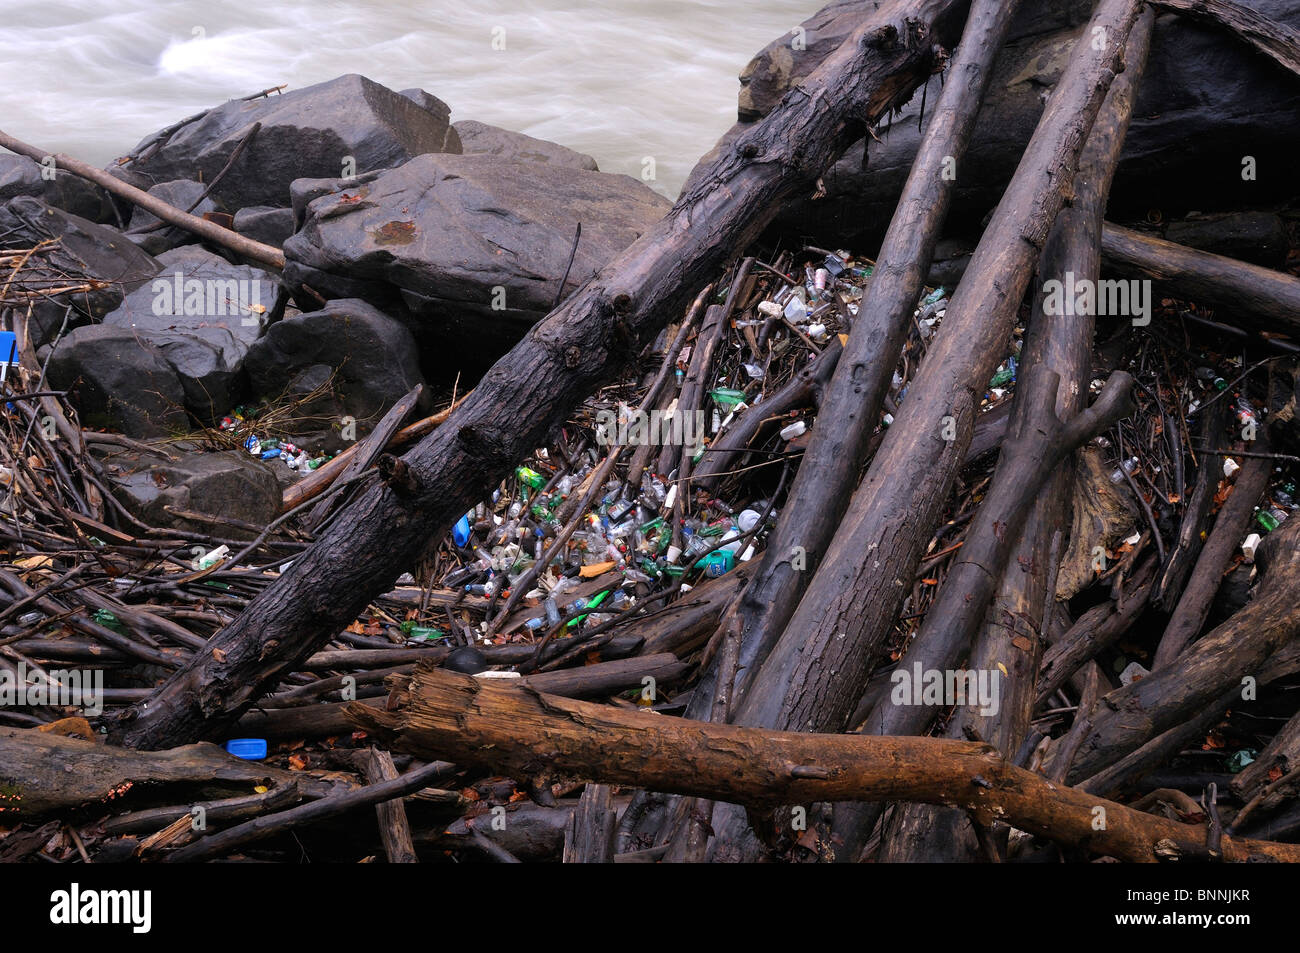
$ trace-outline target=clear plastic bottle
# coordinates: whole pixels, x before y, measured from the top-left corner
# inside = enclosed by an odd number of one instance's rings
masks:
[[[1135,455],[1126,460],[1122,463],[1120,468],[1116,468],[1110,475],[1110,482],[1113,484],[1119,484],[1123,482],[1126,474],[1131,475],[1137,468],[1139,461]]]

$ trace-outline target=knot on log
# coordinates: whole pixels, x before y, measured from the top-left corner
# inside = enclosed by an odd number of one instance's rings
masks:
[[[378,459],[377,465],[382,481],[396,493],[402,496],[415,496],[421,491],[421,483],[414,473],[404,460],[391,454],[385,453]]]
[[[868,48],[883,50],[893,49],[897,45],[898,32],[896,27],[890,24],[869,32],[863,36],[863,44]]]
[[[459,428],[456,434],[457,441],[461,444],[463,452],[477,461],[486,468],[503,470],[514,465],[512,457],[502,451],[499,440],[478,426],[471,424]]]

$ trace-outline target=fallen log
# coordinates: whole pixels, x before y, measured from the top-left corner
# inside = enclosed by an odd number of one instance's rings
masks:
[[[987,822],[997,818],[1036,835],[1128,861],[1152,862],[1163,856],[1204,857],[1206,838],[1203,826],[1179,824],[1065,787],[1007,763],[990,745],[938,739],[792,733],[688,721],[563,699],[427,667],[400,684],[396,710],[386,712],[355,704],[348,710],[358,726],[400,751],[485,767],[539,783],[561,774],[756,806],[844,800],[902,800],[957,804]],[[1226,860],[1300,860],[1300,846],[1240,840],[1224,835],[1221,849]],[[1104,810],[1105,826],[1097,830],[1096,808]]]
[[[1243,769],[1233,780],[1231,785],[1233,793],[1246,802],[1254,798],[1270,781],[1269,773],[1275,769],[1284,774],[1289,773],[1300,767],[1300,714],[1296,714],[1280,728],[1254,761]]]
[[[339,478],[363,444],[359,443],[346,449],[323,465],[286,489],[282,496],[281,512],[286,513],[322,493]],[[444,410],[409,425],[396,432],[382,449],[391,450],[404,446],[426,435],[446,420],[465,398]]]
[[[1127,582],[1121,599],[1095,607],[1087,612],[1058,640],[1044,653],[1039,671],[1035,704],[1041,706],[1066,684],[1079,669],[1121,638],[1130,628],[1149,603],[1153,585],[1152,581],[1153,561],[1142,564]]]
[[[450,419],[403,458],[410,479],[403,486],[383,485],[367,491],[230,625],[208,642],[212,651],[192,660],[160,688],[148,705],[132,708],[109,729],[114,737],[134,747],[165,747],[190,738],[217,736],[277,680],[355,618],[373,596],[388,589],[437,533],[444,532],[568,414],[573,405],[611,378],[737,250],[754,239],[786,200],[805,189],[866,127],[902,101],[933,71],[935,45],[952,42],[955,20],[966,7],[958,0],[897,0],[883,7],[785,102],[710,163],[665,218],[539,324],[489,371]]]
[[[1239,548],[1255,509],[1268,486],[1273,470],[1273,461],[1260,457],[1244,458],[1231,493],[1220,509],[1213,528],[1201,551],[1183,592],[1159,642],[1151,667],[1153,671],[1169,666],[1195,639],[1208,617],[1225,571]]]
[[[1300,337],[1300,279],[1287,274],[1163,240],[1107,222],[1102,233],[1103,264],[1106,270],[1128,277],[1154,280],[1178,296],[1200,303],[1222,307],[1234,320],[1265,331],[1284,332],[1293,337]]]
[[[280,249],[256,241],[208,220],[187,213],[154,196],[86,163],[61,153],[53,154],[30,145],[0,131],[0,146],[12,152],[29,157],[40,164],[52,158],[56,167],[87,180],[145,210],[165,222],[229,249],[238,255],[282,270],[286,261]]]
[[[265,815],[202,838],[165,856],[163,862],[195,862],[232,851],[237,848],[290,830],[295,827],[337,816],[357,808],[380,804],[416,792],[448,772],[448,765],[435,761],[396,777],[340,794],[329,796],[276,813]],[[428,793],[451,809],[463,809],[461,796],[452,792],[432,791]]]
[[[390,439],[416,404],[423,390],[423,384],[416,384],[414,388],[400,399],[388,410],[372,432],[356,445],[350,458],[337,475],[338,483],[344,483],[365,471],[379,458]],[[320,501],[302,517],[302,524],[308,531],[315,532],[338,506],[338,496]]]
[[[1201,456],[1196,480],[1181,520],[1178,537],[1165,562],[1152,593],[1152,605],[1170,611],[1176,606],[1184,590],[1188,577],[1197,561],[1209,526],[1210,510],[1222,471],[1222,457],[1211,452]],[[1201,426],[1202,445],[1209,447],[1225,445],[1221,433],[1228,418],[1229,405],[1227,401],[1221,400],[1204,410]]]
[[[35,730],[0,728],[0,804],[6,816],[26,818],[93,804],[107,804],[120,799],[125,803],[134,802],[141,793],[157,798],[170,789],[172,802],[182,788],[192,794],[192,803],[253,793],[253,787],[271,782],[275,789],[295,784],[304,796],[321,797],[335,787],[301,772],[292,772],[235,758],[213,744],[201,743],[159,752],[139,752]]]
[[[610,786],[601,784],[587,784],[565,830],[563,853],[563,863],[608,863],[613,861],[618,813]]]
[[[417,863],[418,859],[412,839],[410,824],[401,800],[393,799],[379,802],[375,806],[382,840],[389,863]],[[391,755],[386,751],[371,747],[361,759],[367,783],[372,785],[395,780],[399,777]]]

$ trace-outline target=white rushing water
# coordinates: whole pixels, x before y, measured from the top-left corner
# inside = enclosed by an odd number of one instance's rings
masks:
[[[641,176],[645,156],[655,158],[656,189],[673,198],[697,158],[734,122],[739,72],[754,53],[820,7],[819,0],[611,0],[594,4],[567,0],[398,0],[48,0],[36,3],[0,0],[0,128],[35,145],[102,165],[129,151],[144,135],[210,106],[283,83],[291,90],[355,71],[396,90],[419,86],[449,103],[453,120],[476,119],[546,138],[594,156],[603,170]]]

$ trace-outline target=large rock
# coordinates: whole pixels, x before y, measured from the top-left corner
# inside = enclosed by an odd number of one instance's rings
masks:
[[[596,160],[592,157],[552,142],[473,120],[463,120],[453,124],[455,130],[459,135],[464,154],[486,154],[506,158],[598,172]]]
[[[129,168],[160,182],[184,178],[211,181],[257,121],[262,127],[213,194],[229,210],[251,205],[287,205],[289,184],[296,178],[334,176],[394,167],[419,154],[442,151],[447,144],[447,121],[416,102],[362,76],[351,74],[289,93],[248,101],[232,100],[207,112],[203,118],[180,128],[158,149],[133,162]]]
[[[47,204],[100,224],[109,220],[113,213],[108,194],[101,188],[75,175],[54,167],[52,176],[43,172],[42,166],[29,157],[10,154],[0,155],[0,204],[20,195],[41,199]]]
[[[422,89],[416,88],[401,90],[398,95],[406,97],[433,115],[438,120],[448,126],[442,148],[433,151],[448,153],[459,154],[463,151],[460,137],[457,131],[450,123],[450,107],[443,101]]]
[[[293,290],[305,285],[327,298],[359,297],[413,323],[424,354],[426,374],[486,367],[552,307],[572,249],[576,224],[584,226],[566,290],[573,291],[655,223],[669,209],[670,202],[633,178],[482,155],[425,155],[360,186],[328,194],[309,203],[302,228],[285,244],[285,280]],[[308,295],[297,297],[307,307]]]
[[[195,243],[200,240],[193,233],[171,226],[146,231],[161,222],[158,217],[140,207],[135,207],[129,222],[127,237],[151,254],[157,255],[182,245]],[[197,181],[181,179],[160,184],[148,189],[148,194],[165,202],[181,211],[186,211],[197,202],[191,213],[199,217],[217,210],[217,206],[209,197],[203,197],[206,186]]]
[[[213,422],[227,412],[243,390],[243,364],[250,347],[262,334],[267,314],[276,297],[277,283],[268,273],[249,265],[235,265],[197,246],[185,246],[160,254],[158,276],[127,295],[119,308],[104,318],[105,326],[125,329],[159,349],[184,385],[186,407],[202,421]]]
[[[83,425],[112,429],[133,437],[171,436],[189,430],[189,420],[183,408],[184,392],[178,375],[161,350],[123,328],[89,325],[75,328],[59,341],[49,362],[46,378],[54,388],[71,390]],[[48,350],[40,353],[42,361],[48,354]]]
[[[321,310],[286,318],[271,326],[264,337],[250,348],[245,364],[254,396],[272,398],[285,394],[304,395],[328,388],[329,394],[295,416],[311,421],[301,432],[327,431],[345,416],[354,416],[361,434],[418,383],[423,383],[414,337],[405,325],[358,299],[333,300]]]
[[[235,231],[252,239],[273,246],[280,247],[294,231],[295,225],[294,213],[292,209],[266,206],[251,206],[239,210],[234,216],[233,223]]]
[[[53,240],[58,244],[33,257],[15,282],[21,284],[23,276],[44,277],[71,285],[89,281],[97,283],[91,290],[64,293],[35,301],[29,332],[33,347],[40,347],[55,336],[67,316],[69,327],[96,320],[120,306],[125,294],[135,291],[158,273],[160,262],[114,230],[49,205],[35,197],[19,196],[0,208],[0,248],[29,249],[42,242]]]
[[[1112,192],[1108,214],[1114,219],[1141,219],[1154,207],[1171,219],[1192,210],[1211,211],[1285,201],[1300,195],[1300,188],[1287,170],[1293,166],[1294,130],[1300,122],[1300,81],[1222,31],[1168,13],[1157,18],[1150,56]],[[978,234],[980,220],[999,201],[1087,19],[1091,3],[1073,1],[1060,4],[1025,4],[1012,38],[1001,52],[968,154],[960,164],[949,231]],[[865,243],[879,238],[887,225],[919,144],[918,117],[920,94],[880,133],[881,143],[869,138],[853,147],[823,178],[827,197],[790,204],[783,212],[778,225],[830,241]],[[845,1],[806,22],[807,50],[791,50],[789,36],[764,50],[746,70],[739,111],[742,122],[762,116],[844,36],[863,3]],[[1251,8],[1293,27],[1300,27],[1300,0],[1256,0]],[[1254,181],[1242,179],[1242,161],[1247,154],[1255,159],[1259,175]],[[926,109],[934,105],[940,86],[932,80]]]
[[[225,522],[231,518],[263,527],[278,515],[282,497],[281,485],[267,464],[241,451],[195,452],[172,445],[157,452],[124,452],[115,450],[104,454],[103,465],[113,493],[134,516],[149,525],[238,538],[249,538],[253,533]],[[212,520],[189,519],[172,511],[204,514]]]

